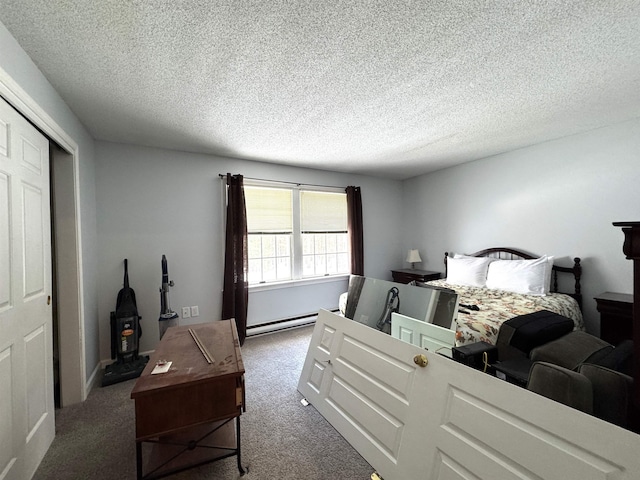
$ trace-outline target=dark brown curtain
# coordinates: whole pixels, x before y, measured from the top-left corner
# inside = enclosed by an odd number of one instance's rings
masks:
[[[227,208],[224,277],[222,311],[222,319],[229,319],[234,318],[237,328],[241,346],[246,338],[248,300],[248,257],[247,246],[248,242],[245,200],[243,185],[243,176],[227,174]]]
[[[351,248],[351,274],[364,276],[364,258],[363,235],[362,209],[361,192],[361,187],[349,186],[346,188],[347,202],[347,209],[348,231]]]

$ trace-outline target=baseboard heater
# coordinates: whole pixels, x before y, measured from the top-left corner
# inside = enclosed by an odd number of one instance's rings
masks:
[[[288,318],[267,323],[247,327],[247,337],[268,333],[272,333],[278,331],[313,324],[317,318],[317,314],[310,314],[301,316]],[[333,312],[337,312],[339,310],[334,308]]]

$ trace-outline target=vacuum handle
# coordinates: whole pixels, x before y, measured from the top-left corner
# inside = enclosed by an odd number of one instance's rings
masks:
[[[129,288],[128,269],[128,260],[126,259],[124,259],[124,282],[123,280],[124,286],[125,288]]]
[[[163,284],[167,283],[168,285],[168,271],[167,260],[165,255],[162,255],[162,282]]]

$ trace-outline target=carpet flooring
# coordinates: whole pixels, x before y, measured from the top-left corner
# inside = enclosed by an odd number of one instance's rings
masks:
[[[297,390],[297,384],[312,333],[313,325],[249,338],[242,348],[245,373],[247,411],[241,416],[242,448],[242,464],[248,467],[248,473],[241,477],[237,468],[236,458],[233,457],[166,477],[172,479],[251,479],[296,480],[301,479],[368,480],[374,470],[312,406],[303,406],[300,401],[303,397]],[[136,479],[134,402],[129,398],[135,379],[106,387],[95,387],[85,402],[56,411],[56,437],[34,476],[35,480],[56,479]]]

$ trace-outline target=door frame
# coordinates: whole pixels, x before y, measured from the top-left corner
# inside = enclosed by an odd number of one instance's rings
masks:
[[[61,407],[86,400],[88,393],[86,371],[86,360],[84,330],[84,311],[82,253],[79,166],[79,147],[73,138],[18,84],[12,78],[5,70],[0,67],[0,95],[26,118],[52,140],[58,144],[66,153],[53,155],[54,169],[60,164],[64,168],[58,168],[62,174],[62,181],[71,188],[59,188],[54,190],[55,202],[71,207],[65,210],[68,221],[55,223],[55,230],[58,236],[63,235],[66,242],[58,242],[57,260],[63,258],[65,262],[58,262],[56,280],[59,292],[64,292],[65,301],[58,304],[60,349],[67,353],[60,361]],[[54,187],[50,178],[51,187]]]

